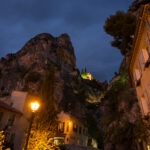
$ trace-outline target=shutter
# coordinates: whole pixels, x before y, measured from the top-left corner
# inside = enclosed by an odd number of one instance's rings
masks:
[[[139,61],[137,61],[137,66],[139,71],[140,77],[140,79],[142,75],[142,71]]]
[[[146,41],[148,49],[149,57],[150,55],[150,40],[147,32],[146,37]]]
[[[133,76],[135,85],[136,87],[136,80],[137,82],[136,73],[134,69],[133,74]]]
[[[144,69],[145,61],[144,60],[143,51],[141,50],[140,54],[140,58],[143,69]]]
[[[150,30],[150,25],[148,21],[149,20],[146,20],[146,24],[148,28],[149,32]]]
[[[146,89],[144,92],[144,96],[146,100],[146,102],[148,106],[149,109],[150,105],[150,102],[148,96]]]

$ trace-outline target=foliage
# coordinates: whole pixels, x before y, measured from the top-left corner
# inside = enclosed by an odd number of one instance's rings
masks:
[[[50,138],[49,132],[37,130],[36,131],[32,130],[31,132],[30,141],[29,139],[28,149],[33,150],[41,150],[39,149],[46,150],[51,150],[52,144],[52,142]]]
[[[56,145],[55,146],[54,141],[53,137],[55,136],[54,132],[47,130],[47,131],[42,129],[42,127],[40,130],[40,127],[37,128],[34,126],[31,131],[30,137],[28,145],[28,149],[33,150],[66,150],[66,147],[63,145]]]
[[[146,4],[150,2],[150,0],[141,0],[143,1],[136,0],[136,2],[135,0],[129,8],[129,11],[133,12],[138,10],[141,6]]]
[[[47,123],[53,124],[54,120],[56,121],[57,115],[56,110],[56,106],[54,98],[54,91],[55,75],[55,70],[54,65],[51,65],[50,67],[50,71],[46,73],[45,78],[42,85],[40,94],[42,106],[40,110],[41,117],[42,121],[45,121],[43,122]],[[44,119],[43,117],[44,115]]]
[[[119,108],[121,100],[121,96],[126,94],[126,92],[128,89],[129,88],[127,82],[128,75],[126,71],[122,68],[120,71],[120,79],[116,81],[112,84],[112,86],[108,92],[107,90],[105,97],[104,96],[105,101],[107,99],[105,110],[106,112],[106,114],[103,118],[102,116],[102,121],[106,130],[106,132],[105,143],[110,142],[113,144],[118,144],[122,143],[127,142],[133,145],[135,145],[140,141],[142,141],[146,139],[147,135],[146,130],[146,126],[140,117],[133,123],[130,122],[126,119],[125,118],[123,119],[124,110],[121,109],[121,111]],[[126,98],[129,100],[125,103],[128,103],[128,107],[131,105],[131,101],[133,103],[135,102],[135,98],[133,98],[133,96],[131,92],[127,92]],[[127,108],[130,109],[132,109],[131,108]]]
[[[143,119],[138,119],[135,124],[131,123],[127,121],[122,122],[122,125],[118,125],[117,127],[115,126],[113,126],[108,130],[109,134],[110,137],[108,137],[108,139],[104,139],[107,141],[104,142],[108,142],[107,140],[110,140],[110,138],[111,137],[111,141],[113,144],[122,143],[125,141],[128,141],[132,143],[132,144],[136,144],[142,142],[140,141],[146,140],[147,137],[146,126],[142,120]]]
[[[86,120],[87,125],[88,129],[88,133],[91,137],[96,138],[97,136],[98,130],[97,121],[96,120],[91,113],[87,113],[86,116],[85,120]]]
[[[4,142],[5,136],[4,135],[4,131],[0,131],[0,150],[2,150]]]
[[[56,104],[54,98],[54,91],[55,73],[55,69],[53,65],[51,65],[50,68],[49,72],[46,73],[45,78],[41,87],[40,98],[41,96],[41,106],[39,110],[39,112],[37,112],[33,125],[29,142],[29,149],[38,150],[42,149],[45,150],[54,150],[52,143],[50,139],[54,136],[57,130],[57,116],[58,112],[56,110]],[[56,150],[56,147],[55,148]]]
[[[125,13],[122,11],[117,11],[115,15],[110,15],[109,19],[108,17],[107,19],[104,26],[104,31],[105,29],[106,33],[110,34],[114,39],[111,43],[111,44],[113,47],[117,47],[121,52],[122,55],[125,55],[131,47],[132,40],[131,36],[134,34],[136,26],[136,17],[129,13]]]

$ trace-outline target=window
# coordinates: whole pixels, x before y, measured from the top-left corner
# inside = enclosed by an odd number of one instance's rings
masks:
[[[144,94],[143,94],[141,98],[141,102],[143,110],[144,115],[147,115],[149,111],[149,107],[147,103],[147,101]]]
[[[150,30],[150,25],[148,21],[149,20],[146,20],[146,24],[148,28],[149,32]]]
[[[86,135],[85,131],[86,133],[86,131],[83,127],[83,135]]]
[[[140,57],[142,68],[144,69],[145,62],[144,59],[143,55],[143,51],[140,52]]]
[[[150,57],[150,40],[147,32],[146,37],[147,50],[149,54]]]
[[[3,112],[0,112],[0,121],[1,121],[3,116]]]
[[[82,127],[80,125],[79,130],[79,134],[82,134]]]
[[[136,79],[137,81],[135,70],[133,71],[133,75],[135,86],[136,84]]]
[[[74,123],[73,124],[73,130],[74,132],[78,132],[78,125]]]
[[[140,78],[142,75],[142,70],[139,60],[137,62],[137,67],[139,72]]]
[[[69,132],[69,123],[67,123],[67,132]]]
[[[134,78],[136,81],[140,79],[142,75],[142,70],[140,64],[140,62],[138,60],[137,63],[136,68],[134,72],[136,72],[134,74]]]
[[[146,89],[144,92],[144,96],[146,100],[146,102],[148,106],[149,107],[150,107],[150,103],[147,93]]]
[[[64,122],[60,122],[58,125],[58,131],[63,132],[64,132],[64,128],[65,124]]]
[[[14,122],[15,118],[15,114],[10,114],[8,121],[7,126],[12,126]]]
[[[86,137],[88,134],[88,130],[86,128],[85,133]]]

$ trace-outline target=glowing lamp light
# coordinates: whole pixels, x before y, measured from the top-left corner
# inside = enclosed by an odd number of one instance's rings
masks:
[[[31,105],[31,110],[34,112],[38,110],[40,105],[38,102],[32,102]]]
[[[73,123],[69,122],[69,126],[71,126],[71,124]]]

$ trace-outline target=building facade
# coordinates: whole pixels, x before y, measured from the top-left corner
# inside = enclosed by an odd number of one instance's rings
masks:
[[[58,136],[54,137],[54,142],[56,145],[59,144],[60,141],[65,144],[73,145],[77,145],[85,147],[90,146],[94,148],[97,148],[98,146],[96,140],[93,139],[88,136],[88,129],[85,124],[83,124],[80,120],[73,116],[69,114],[65,113],[62,111],[58,116],[58,122],[59,120],[58,128],[58,132],[59,130]]]
[[[141,8],[141,12],[139,18],[139,20],[135,36],[134,44],[133,48],[133,52],[130,64],[130,66],[129,70],[133,86],[136,88],[137,96],[141,112],[143,118],[145,122],[147,122],[150,126],[150,5],[148,4]],[[148,146],[150,143],[150,139],[148,139],[146,144],[148,145],[143,148],[147,149],[150,147]]]
[[[7,143],[8,147],[10,147],[14,150],[20,150],[23,148],[25,139],[25,132],[29,124],[29,120],[31,115],[30,109],[28,107],[27,99],[28,95],[26,92],[14,91],[13,91],[11,95],[6,101],[6,102],[1,100],[0,103],[0,130],[3,130],[5,133],[5,140]]]

